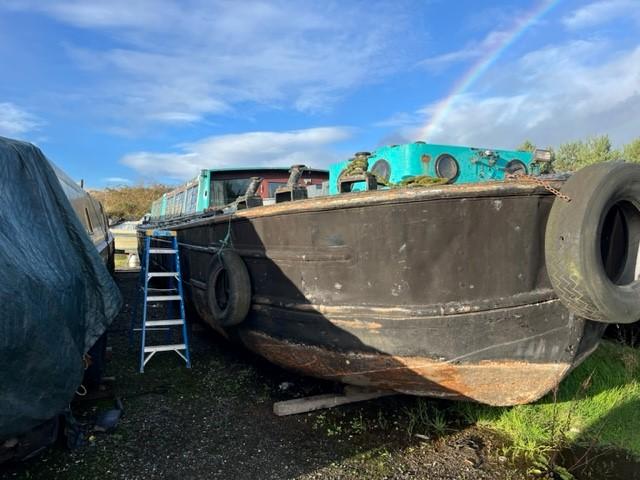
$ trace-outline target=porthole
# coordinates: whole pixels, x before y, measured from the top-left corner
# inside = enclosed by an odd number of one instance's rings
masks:
[[[441,154],[436,160],[435,167],[436,175],[441,178],[445,178],[452,182],[458,177],[459,173],[459,166],[457,161],[452,155],[448,154]]]
[[[527,174],[527,170],[526,166],[522,161],[514,159],[508,162],[505,168],[505,172],[510,175],[521,174]]]
[[[379,179],[382,179],[388,182],[391,174],[391,167],[389,163],[384,159],[380,159],[376,161],[371,169],[371,172],[376,175]]]

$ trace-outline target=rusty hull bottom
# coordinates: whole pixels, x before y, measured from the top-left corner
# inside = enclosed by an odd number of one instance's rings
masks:
[[[454,364],[423,357],[407,357],[386,355],[381,353],[347,353],[293,343],[271,337],[260,332],[243,330],[240,334],[241,340],[248,348],[264,357],[271,362],[307,375],[338,381],[348,384],[389,390],[414,395],[473,401],[495,406],[507,406],[533,402],[555,387],[570,370],[571,365],[566,363],[535,363],[519,361],[481,361],[477,363]]]

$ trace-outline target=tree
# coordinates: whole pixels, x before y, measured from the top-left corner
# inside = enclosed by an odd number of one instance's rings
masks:
[[[135,186],[124,186],[92,191],[90,193],[103,204],[106,213],[109,218],[131,220],[139,220],[144,214],[149,212],[152,202],[161,197],[163,193],[170,191],[170,187],[163,185],[139,185]]]
[[[627,161],[640,163],[640,138],[636,138],[636,139],[629,143],[624,146],[622,152],[622,158]]]
[[[612,148],[611,142],[607,134],[588,138],[586,141],[578,141],[570,142],[560,145],[557,152],[554,166],[556,170],[563,171],[569,171],[576,170],[585,166],[595,163],[613,160],[620,157],[620,152]]]
[[[556,155],[554,165],[554,169],[558,171],[572,171],[578,169],[579,160],[582,148],[582,142],[569,142],[559,146]]]
[[[517,149],[519,151],[530,152],[534,152],[536,148],[536,147],[530,140],[526,139]]]

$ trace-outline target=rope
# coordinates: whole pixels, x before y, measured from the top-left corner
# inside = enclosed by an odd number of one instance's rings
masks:
[[[444,184],[448,182],[448,178],[433,177],[426,175],[419,175],[406,178],[395,184],[388,184],[391,188],[414,187],[431,186]]]
[[[415,187],[419,187],[437,185],[447,183],[448,179],[428,176],[429,175],[419,175],[406,178],[399,182],[394,184],[387,179],[374,172],[369,172],[374,175],[378,184],[391,188]],[[369,157],[364,155],[358,155],[351,159],[345,168],[340,174],[340,178],[347,176],[363,175],[368,171],[369,163]]]
[[[222,252],[230,246],[232,247],[233,245],[231,234],[231,219],[232,215],[229,215],[228,220],[227,231],[225,237],[220,242],[220,246],[216,254],[222,262],[221,254],[222,256]]]
[[[350,160],[348,164],[340,176],[348,176],[362,174],[368,170],[368,157],[364,156],[359,156]]]

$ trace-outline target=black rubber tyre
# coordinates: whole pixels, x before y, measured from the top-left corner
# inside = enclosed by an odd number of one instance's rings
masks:
[[[607,162],[589,166],[573,174],[562,187],[562,193],[570,197],[571,201],[567,202],[559,198],[554,201],[548,220],[545,237],[545,251],[547,271],[555,292],[563,303],[575,314],[588,319],[608,323],[631,323],[640,320],[640,288],[638,263],[640,240],[640,165],[620,162]]]
[[[223,327],[233,326],[242,322],[247,316],[251,303],[251,288],[250,279],[246,265],[236,252],[229,250],[225,250],[218,255],[215,255],[210,266],[207,284],[207,300],[208,308],[217,324]]]

